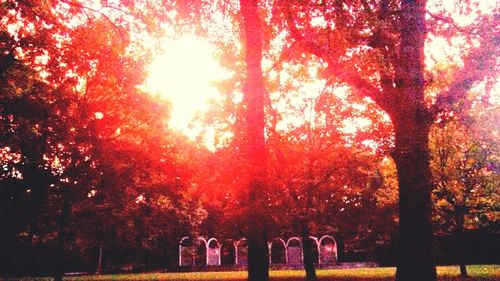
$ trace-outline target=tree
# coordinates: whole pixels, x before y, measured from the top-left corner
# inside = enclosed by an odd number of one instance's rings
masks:
[[[266,124],[267,124],[266,128],[268,133],[267,136],[267,140],[271,142],[273,141],[273,136],[276,136],[277,144],[269,148],[269,155],[267,161],[271,164],[270,166],[280,166],[283,162],[284,158],[280,157],[274,158],[274,154],[278,151],[278,154],[285,154],[289,152],[283,153],[281,145],[290,145],[299,147],[307,147],[307,143],[312,143],[316,141],[315,137],[312,135],[322,135],[318,142],[323,144],[328,142],[327,148],[323,147],[319,150],[323,153],[328,151],[329,155],[333,155],[338,157],[342,157],[350,153],[346,152],[344,155],[341,151],[337,155],[336,145],[341,148],[343,144],[332,144],[338,139],[330,140],[326,140],[330,137],[337,134],[338,133],[334,131],[340,128],[336,128],[337,123],[333,124],[333,122],[326,124],[327,128],[323,128],[323,126],[321,130],[311,130],[315,132],[309,134],[307,133],[308,129],[304,126],[290,129],[288,130],[294,131],[289,134],[286,132],[281,135],[278,133],[276,133],[276,123],[286,118],[287,117],[283,117],[288,113],[277,113],[275,108],[271,108],[276,105],[273,100],[269,101],[268,99],[266,106]],[[317,172],[316,169],[308,168],[306,167],[315,166],[318,164],[316,160],[311,160],[309,165],[301,166],[300,163],[305,162],[302,160],[311,158],[311,154],[315,154],[313,157],[316,158],[321,154],[316,155],[319,151],[312,152],[305,148],[301,155],[296,158],[296,162],[291,161],[291,166],[297,167],[297,174],[293,180],[299,178],[299,182],[305,186],[297,187],[301,184],[292,184],[298,190],[291,192],[286,191],[286,186],[283,191],[286,194],[290,194],[294,199],[298,196],[304,198],[311,198],[315,196],[315,192],[308,189],[316,190],[314,189],[318,188],[317,178],[318,179],[324,176],[325,180],[320,180],[322,187],[328,186],[331,182],[328,176],[336,167],[336,163],[327,163],[325,157],[318,157],[325,161],[316,166],[320,166],[325,169]],[[300,81],[300,83],[304,83],[303,81],[307,75],[308,74],[303,74],[308,72],[307,66],[302,66],[299,64],[304,62],[302,61],[298,62],[294,62],[292,67],[301,69],[296,71],[299,72],[298,78],[294,76],[294,82],[291,78],[289,81],[274,81],[270,81],[269,72],[279,70],[281,66],[281,58],[277,58],[269,49],[273,49],[268,45],[273,45],[270,42],[266,47],[268,48],[266,52],[267,58],[272,57],[271,58],[276,60],[274,67],[266,73],[265,77],[266,79],[266,85],[269,86],[270,93],[265,96],[271,96],[277,92],[283,99],[287,99],[287,95],[290,96],[294,96],[294,94],[290,92],[291,88],[289,84],[295,84],[296,81]],[[221,115],[225,116],[228,115],[228,112],[234,112],[238,110],[238,105],[230,104],[232,105],[224,105],[225,113],[218,112],[214,112],[210,116],[209,120],[212,126],[215,122],[220,128],[220,119],[219,121]],[[313,205],[308,207],[300,207],[294,208],[291,210],[298,212],[301,221],[307,221],[311,220],[308,215],[304,215],[310,213],[309,211],[305,211],[305,209],[313,209]],[[269,192],[268,197],[271,202],[270,204],[276,205],[275,202],[282,202],[283,204],[287,204],[291,202],[284,203],[279,199],[275,199],[273,195],[276,189],[278,195],[281,190],[281,186],[269,186]],[[309,251],[306,251],[306,262],[307,260],[306,266],[309,276],[314,276],[313,260],[312,258],[308,259],[308,255]],[[381,116],[376,110],[373,110],[373,104],[367,107],[372,109],[371,114],[366,114],[375,120]],[[303,236],[308,238],[302,240],[309,242],[308,236],[309,227],[303,227],[303,229],[294,231],[297,233],[297,231],[306,233]],[[303,175],[301,169],[311,170],[314,175],[314,179],[309,176],[310,180],[307,180],[308,175]],[[297,118],[303,118],[307,119],[307,116],[303,116],[303,112],[300,111],[305,109],[303,108],[297,108],[294,116],[300,116]],[[233,124],[228,125],[224,126],[224,128],[230,127],[234,129],[235,138],[237,138],[239,133],[238,130],[238,126]],[[273,28],[269,26],[265,26],[265,32],[266,36],[271,36],[267,33],[272,33],[274,32],[269,30]],[[363,139],[363,134],[360,134],[360,136],[356,136],[357,139],[362,140],[366,140],[368,134],[365,133],[365,139]],[[325,104],[323,99],[321,106],[319,103],[317,107],[324,107],[323,110],[328,111]],[[310,112],[318,110],[312,106],[311,106]],[[234,181],[232,186],[227,188],[234,191]],[[222,119],[222,123],[224,124],[231,123]],[[238,113],[235,113],[236,119],[238,123]],[[273,217],[280,212],[274,211]],[[332,151],[336,151],[330,154],[330,149],[328,148],[332,148]],[[340,161],[342,165],[346,166],[344,162]],[[303,196],[303,194],[310,194],[310,196]],[[234,141],[229,145],[233,145],[233,144],[238,141]],[[364,177],[359,177],[358,180],[364,179]],[[340,122],[338,127],[342,126],[341,120]],[[264,22],[263,25],[269,24],[268,22]],[[296,212],[292,217],[297,217]],[[337,114],[338,112],[332,113],[329,115]],[[329,90],[334,87],[328,87],[328,91]],[[282,142],[278,141],[281,139],[285,140]],[[238,60],[233,58],[233,62]],[[350,112],[350,110],[348,109],[344,111]],[[227,197],[227,195],[221,195],[223,197]],[[238,88],[237,86],[233,86],[233,88]],[[361,98],[356,101],[360,102]],[[330,117],[324,117],[324,118],[328,119]],[[237,154],[237,146],[235,150]],[[288,207],[287,211],[291,211]],[[306,225],[310,223],[302,223]],[[334,110],[330,110],[331,112],[336,111]],[[377,124],[380,122],[373,122]],[[304,138],[308,140],[303,141]],[[338,148],[339,151],[343,149]],[[218,195],[217,191],[214,192]],[[303,60],[307,62],[307,59]],[[233,100],[230,97],[229,100]],[[330,103],[334,105],[334,102]],[[344,113],[344,114],[348,115],[348,113]],[[315,127],[316,125],[310,125]],[[303,156],[303,159],[299,158]],[[316,170],[313,173],[312,170]],[[306,185],[309,188],[305,188]],[[231,191],[228,191],[228,195]],[[310,200],[311,203],[314,200]],[[241,73],[239,72],[235,71],[237,73]],[[324,116],[318,118],[320,119]],[[288,141],[291,143],[286,143]],[[310,148],[313,150],[315,148]],[[361,103],[364,105],[364,102]],[[268,168],[271,170],[272,168]],[[324,172],[324,174],[320,173]],[[231,177],[235,177],[235,175]],[[315,277],[308,277],[313,278]]]
[[[202,209],[196,207],[200,200],[185,191],[189,178],[172,148],[173,138],[165,125],[169,108],[165,103],[138,90],[137,86],[144,81],[147,51],[128,37],[134,25],[123,12],[108,6],[99,11],[75,2],[53,1],[54,8],[41,3],[2,3],[0,10],[6,16],[0,25],[2,40],[0,61],[2,65],[0,87],[3,93],[0,107],[2,127],[6,129],[1,138],[2,164],[10,168],[2,177],[2,201],[9,202],[2,210],[2,216],[23,208],[21,222],[7,221],[8,231],[2,231],[2,241],[17,243],[20,234],[27,239],[26,245],[31,246],[38,241],[51,249],[51,257],[47,261],[54,260],[53,275],[60,281],[68,265],[65,256],[78,244],[87,247],[94,242],[111,248],[104,239],[105,234],[116,234],[116,249],[130,244],[137,252],[145,246],[150,249],[163,236],[186,232],[204,218]],[[174,226],[153,232],[154,227],[164,226],[163,222]],[[80,229],[82,224],[93,230],[86,233]],[[68,22],[73,16],[79,19],[72,25]],[[115,12],[107,14],[100,11],[110,9]],[[33,209],[28,202],[36,202]],[[127,228],[131,223],[138,227]],[[134,6],[128,12],[135,13]]]
[[[277,18],[282,18],[286,22],[285,26],[294,42],[304,52],[311,53],[324,60],[328,65],[327,75],[334,77],[355,89],[360,94],[370,98],[390,116],[395,131],[395,146],[392,155],[395,161],[398,173],[399,192],[400,240],[400,256],[395,280],[436,280],[436,275],[433,250],[431,219],[431,202],[432,180],[429,165],[430,154],[428,146],[430,127],[439,112],[450,109],[450,105],[465,95],[472,86],[493,71],[497,65],[493,55],[498,47],[498,33],[484,28],[494,21],[494,16],[485,16],[481,18],[481,25],[474,24],[470,29],[475,31],[472,36],[481,41],[479,48],[472,48],[464,58],[464,66],[455,72],[453,81],[436,99],[434,105],[428,105],[425,93],[426,88],[424,47],[428,29],[426,18],[427,11],[426,7],[427,1],[408,1],[399,2],[391,1],[376,2],[361,1],[326,3],[308,3],[283,1],[278,7]],[[447,24],[451,20],[446,18]]]
[[[366,204],[358,202],[358,196],[373,175],[370,166],[375,164],[375,156],[370,147],[360,144],[364,141],[373,141],[375,134],[368,133],[376,130],[383,122],[374,121],[378,118],[382,119],[380,114],[371,110],[369,105],[335,85],[330,85],[319,79],[314,70],[321,71],[321,65],[312,58],[299,58],[292,63],[285,64],[284,69],[272,70],[281,73],[268,78],[271,85],[279,85],[275,90],[269,93],[270,98],[268,130],[268,138],[272,180],[274,186],[271,190],[277,189],[277,200],[287,207],[282,210],[288,216],[280,216],[278,220],[287,221],[289,225],[300,224],[292,233],[301,235],[304,249],[304,264],[307,280],[315,280],[313,246],[309,238],[311,233],[318,235],[329,233],[339,236],[350,231],[350,224],[344,224],[338,212],[346,214],[361,207],[372,210]],[[356,122],[369,120],[373,118],[374,122],[369,121],[370,125],[365,128],[353,129]],[[355,207],[349,208],[347,202],[357,202]],[[287,194],[291,198],[283,200],[283,194]],[[288,221],[288,217],[293,218],[294,223]],[[322,220],[326,216],[330,220]],[[368,230],[369,224],[364,224]]]
[[[57,94],[53,87],[47,84],[39,78],[37,72],[16,59],[2,74],[2,78],[7,82],[0,85],[3,94],[0,103],[0,109],[2,133],[0,143],[3,169],[0,180],[2,186],[1,199],[3,203],[0,213],[4,226],[1,233],[4,251],[1,260],[5,262],[2,269],[6,274],[18,272],[23,270],[7,255],[11,254],[16,259],[16,248],[29,248],[31,244],[28,239],[19,240],[14,237],[30,237],[31,233],[35,233],[43,241],[53,230],[53,223],[46,219],[55,213],[46,210],[46,206],[54,203],[48,195],[53,194],[50,187],[58,181],[58,177],[49,170],[50,166],[46,160],[46,156],[52,149],[51,143],[60,141],[59,134],[64,131],[65,125],[56,116],[56,112],[66,107],[68,100],[56,99]],[[41,95],[33,96],[31,91],[40,91]]]
[[[131,34],[135,31],[138,38],[161,20],[181,19],[184,23],[194,16],[197,30],[215,22],[209,20],[213,5],[205,1],[169,1],[157,10],[140,1],[125,1],[118,7],[104,0],[99,10],[74,1],[62,0],[48,3],[6,2],[0,5],[3,18],[1,23],[0,88],[8,94],[2,97],[1,119],[4,132],[0,147],[6,171],[2,172],[2,180],[9,188],[2,198],[13,211],[25,209],[27,219],[38,211],[29,204],[32,191],[41,202],[50,223],[51,243],[58,248],[57,278],[61,280],[64,269],[64,252],[72,233],[72,221],[84,207],[97,212],[108,204],[120,211],[117,217],[120,223],[135,223],[134,234],[116,232],[137,249],[142,245],[152,249],[154,220],[142,219],[148,215],[160,216],[175,211],[181,213],[181,220],[192,215],[185,206],[194,204],[199,224],[205,215],[195,194],[178,190],[192,188],[191,173],[175,160],[179,155],[171,151],[173,140],[155,136],[169,133],[162,129],[167,112],[161,109],[165,105],[152,98],[147,98],[135,87],[144,80],[144,61],[149,60],[146,52]],[[227,2],[221,5],[232,13],[232,28],[241,30],[245,58],[239,58],[238,42],[221,42],[225,46],[231,45],[229,56],[236,61],[245,61],[245,71],[238,71],[236,82],[245,74],[244,100],[240,107],[245,113],[238,116],[232,126],[247,125],[235,133],[236,141],[224,153],[245,149],[246,197],[248,236],[250,247],[249,280],[268,280],[268,268],[265,212],[270,208],[266,200],[273,199],[268,185],[269,171],[265,137],[266,122],[274,123],[281,117],[274,115],[266,119],[265,84],[262,68],[263,53],[277,62],[313,58],[328,67],[321,71],[328,83],[347,85],[360,96],[369,98],[388,114],[392,122],[395,136],[393,156],[397,167],[399,190],[401,257],[397,274],[397,280],[436,280],[435,267],[432,259],[431,196],[432,188],[428,141],[432,123],[444,112],[453,112],[458,101],[478,82],[498,68],[495,56],[498,46],[498,31],[487,27],[496,24],[494,15],[477,15],[478,22],[462,28],[444,13],[427,12],[426,1],[276,1],[274,8],[255,0],[240,0],[240,13],[234,13],[235,3]],[[432,69],[426,74],[424,45],[429,31],[444,38],[465,37],[462,68],[459,62],[449,68],[452,78],[437,90],[432,87]],[[299,178],[304,182],[297,189],[313,199],[316,177],[328,176],[328,162],[315,176],[314,160],[305,164],[307,173]],[[9,221],[14,230],[2,237],[31,234],[27,229],[39,225],[40,220],[28,226]],[[374,202],[365,194],[351,195],[348,201],[373,206]],[[25,184],[32,184],[41,177],[42,182],[36,190],[26,189]],[[170,16],[165,12],[174,5],[182,16]],[[168,207],[167,201],[186,205],[180,210]],[[381,185],[375,180],[360,176],[372,187]],[[305,158],[311,156],[299,151],[292,157]],[[114,175],[124,180],[108,180],[104,174]],[[179,149],[196,149],[196,146],[173,146]],[[20,104],[34,111],[20,112]],[[367,162],[354,156],[348,160],[360,160],[362,167]],[[377,136],[390,146],[392,140]],[[102,225],[109,222],[101,212]],[[353,214],[360,211],[354,207],[349,206]],[[352,141],[365,138],[360,133]],[[329,178],[327,186],[338,180]],[[331,102],[325,112],[336,106]],[[306,209],[316,206],[308,201]],[[309,212],[303,218],[307,225]],[[448,34],[446,26],[454,27]],[[244,69],[240,63],[234,69]],[[296,132],[307,131],[307,126]],[[336,202],[343,207],[347,202]],[[365,186],[356,181],[356,187]],[[303,236],[308,237],[306,226]]]
[[[463,113],[458,116],[451,116],[434,125],[431,131],[431,166],[435,187],[433,194],[435,205],[435,211],[434,220],[437,225],[437,233],[453,234],[461,276],[467,278],[466,257],[463,249],[465,245],[464,234],[467,229],[486,227],[489,223],[489,216],[497,207],[498,198],[499,175],[495,167],[499,167],[498,158],[498,142],[493,135],[498,133],[494,126],[489,126],[487,121],[479,115],[490,115],[491,120],[498,118],[497,107],[486,108],[476,104],[474,109],[468,111],[468,115]],[[492,131],[483,132],[480,128],[484,126]]]
[[[246,114],[246,137],[245,141],[247,153],[248,191],[247,227],[248,235],[248,281],[269,281],[269,266],[266,223],[265,219],[266,211],[265,195],[267,187],[267,181],[266,148],[264,136],[264,99],[265,91],[261,65],[262,61],[262,46],[263,42],[261,26],[258,11],[258,0],[240,0],[241,13],[243,20],[242,31],[244,35],[246,74],[246,79],[243,91]]]

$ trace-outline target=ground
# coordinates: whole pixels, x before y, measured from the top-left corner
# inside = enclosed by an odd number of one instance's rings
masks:
[[[247,273],[243,271],[238,272],[202,272],[180,273],[152,273],[136,274],[96,275],[73,277],[66,277],[65,280],[72,281],[79,281],[130,280],[187,281],[215,280],[236,281],[246,281]],[[382,268],[341,269],[325,270],[318,270],[317,273],[320,281],[385,281],[394,280],[395,268],[391,267],[386,267]],[[472,281],[500,281],[500,265],[472,265],[468,267],[470,277],[465,280]],[[286,281],[299,280],[304,280],[304,270],[277,270],[271,272],[271,280],[275,281],[288,280]],[[444,266],[438,267],[439,281],[463,281],[459,276],[459,270],[458,266]],[[41,281],[49,281],[53,279],[44,277],[35,278],[29,277],[29,278],[16,279],[20,281],[34,280]]]

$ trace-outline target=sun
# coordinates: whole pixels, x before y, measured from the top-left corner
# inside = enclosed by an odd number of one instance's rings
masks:
[[[149,74],[145,85],[149,92],[154,94],[158,94],[172,103],[171,119],[169,121],[169,126],[181,131],[189,137],[193,139],[201,132],[201,125],[193,123],[193,119],[197,113],[203,113],[207,111],[209,100],[222,100],[219,92],[214,82],[222,80],[228,75],[228,71],[223,68],[218,62],[214,56],[215,48],[206,41],[193,35],[187,35],[175,40],[165,40],[162,44],[163,53],[159,54],[153,61],[149,68]]]

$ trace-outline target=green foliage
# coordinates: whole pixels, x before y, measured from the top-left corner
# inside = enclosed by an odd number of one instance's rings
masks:
[[[482,120],[486,115],[493,119],[498,113],[495,105],[488,108],[477,104],[475,109],[466,116],[462,115],[460,121],[453,117],[436,124],[431,132],[431,142],[432,160],[431,164],[435,185],[434,195],[435,205],[435,214],[434,219],[438,226],[438,231],[449,232],[454,229],[460,228],[473,229],[493,226],[496,222],[496,217],[499,210],[499,197],[500,175],[498,170],[499,162],[499,150],[498,141],[493,136],[499,132],[495,126]]]

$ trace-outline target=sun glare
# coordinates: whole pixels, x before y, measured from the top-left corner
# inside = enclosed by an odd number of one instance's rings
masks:
[[[169,122],[170,126],[181,131],[189,137],[193,139],[201,132],[201,126],[193,123],[193,119],[198,112],[203,113],[207,111],[210,99],[220,100],[221,98],[214,82],[222,80],[228,75],[226,70],[224,70],[214,57],[214,47],[207,42],[192,35],[188,35],[176,40],[167,40],[161,44],[164,52],[155,58],[149,69],[149,76],[145,85],[150,92],[154,94],[158,94],[164,98],[168,99],[172,104],[171,118]]]

